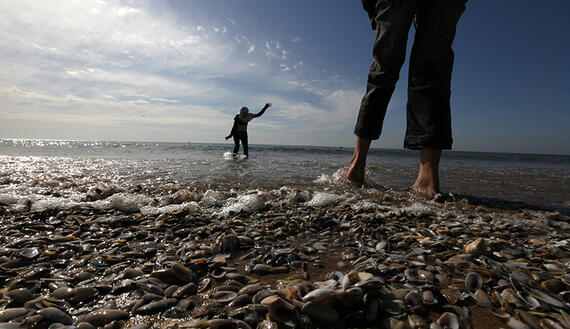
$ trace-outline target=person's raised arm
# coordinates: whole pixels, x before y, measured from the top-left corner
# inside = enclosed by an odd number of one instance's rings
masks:
[[[255,113],[254,118],[260,117],[260,116],[264,114],[264,113],[267,109],[268,108],[271,106],[272,106],[272,104],[268,102],[269,103],[266,103],[262,110],[256,114]]]

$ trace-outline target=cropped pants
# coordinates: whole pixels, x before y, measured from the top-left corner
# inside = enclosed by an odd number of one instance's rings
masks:
[[[368,76],[366,93],[362,100],[354,133],[361,138],[374,140],[379,139],[388,104],[396,85],[401,67],[405,61],[408,32],[413,21],[416,30],[410,57],[407,110],[407,124],[404,147],[410,149],[420,149],[426,147],[441,149],[451,149],[452,143],[450,104],[450,86],[454,55],[451,47],[454,39],[457,23],[465,8],[465,0],[377,0],[375,8],[376,37],[373,48],[373,59]]]

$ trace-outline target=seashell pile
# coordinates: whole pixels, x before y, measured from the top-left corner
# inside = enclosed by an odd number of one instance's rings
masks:
[[[448,329],[570,329],[570,232],[548,224],[544,211],[523,214],[507,210],[480,208],[459,201],[408,209],[385,207],[355,209],[348,204],[319,207],[289,207],[274,205],[252,214],[234,214],[226,217],[189,212],[144,216],[139,213],[126,214],[85,209],[2,215],[0,219],[0,329],[79,328],[323,328]]]

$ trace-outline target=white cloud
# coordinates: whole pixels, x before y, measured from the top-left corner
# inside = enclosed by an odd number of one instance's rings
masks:
[[[121,17],[129,15],[139,14],[142,13],[138,10],[134,8],[125,6],[121,6],[123,7],[114,8],[114,12],[116,15]],[[99,11],[99,9],[98,8],[94,8],[94,13],[98,13]]]
[[[273,104],[277,104],[272,112],[277,116],[292,124],[286,129],[293,129],[297,131],[336,130],[346,129],[347,125],[352,125],[359,107],[360,102],[362,95],[361,91],[355,90],[336,90],[328,93],[323,99],[322,104],[318,106],[305,102],[295,102],[279,97],[272,99]]]
[[[235,104],[259,99],[257,88],[273,98],[276,106],[287,111],[276,110],[276,114],[286,120],[300,120],[305,123],[316,122],[321,126],[340,127],[337,121],[346,119],[345,110],[355,98],[347,91],[330,92],[330,82],[314,81],[297,75],[303,61],[278,41],[259,41],[255,37],[228,30],[224,24],[213,25],[195,19],[180,24],[166,16],[154,16],[147,2],[135,2],[116,0],[90,2],[54,0],[45,2],[23,0],[14,2],[0,2],[0,87],[2,126],[16,131],[16,127],[37,127],[41,122],[62,132],[66,129],[78,133],[77,125],[124,130],[145,126],[149,133],[163,131],[160,127],[192,126],[195,136],[217,136],[214,132],[231,124]],[[267,121],[263,127],[274,130],[285,126],[310,129],[309,125],[299,124],[295,121]],[[301,98],[285,95],[289,90],[304,95],[320,106],[311,104]],[[256,83],[252,90],[244,93],[242,84]],[[236,20],[228,19],[229,23],[236,27]],[[298,42],[302,39],[296,36],[292,42]]]
[[[276,59],[280,58],[282,59],[286,59],[286,55],[290,52],[287,50],[283,49],[282,45],[279,42],[275,41],[267,41],[266,39],[265,43],[265,47],[264,51],[266,56],[267,57],[271,59]]]
[[[94,126],[111,128],[120,127],[126,122],[135,126],[150,122],[160,125],[186,126],[195,129],[200,128],[204,133],[209,129],[224,130],[233,117],[221,110],[209,107],[183,105],[169,99],[141,98],[131,101],[117,101],[113,96],[101,97],[96,99],[79,97],[74,95],[55,96],[32,90],[25,90],[15,87],[11,88],[0,88],[0,97],[7,100],[11,111],[0,111],[0,113],[6,122],[34,122],[40,124],[53,124],[62,127],[68,125],[87,124]],[[156,102],[170,104],[165,106]],[[92,109],[98,109],[87,115]],[[53,109],[47,112],[46,109]]]

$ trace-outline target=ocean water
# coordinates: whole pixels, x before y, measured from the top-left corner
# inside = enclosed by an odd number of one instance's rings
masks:
[[[372,149],[368,158],[367,186],[359,187],[345,182],[342,178],[352,154],[351,148],[266,145],[251,145],[249,159],[227,157],[234,144],[208,144],[136,142],[101,142],[0,139],[0,205],[13,212],[36,210],[81,207],[138,212],[153,214],[179,210],[199,210],[213,214],[225,215],[233,212],[261,210],[267,203],[294,204],[321,206],[344,202],[353,203],[381,202],[386,193],[404,191],[413,184],[418,168],[418,155],[416,151]],[[471,197],[541,206],[550,209],[567,211],[570,207],[570,156],[458,152],[444,152],[440,166],[441,187],[455,197]]]

